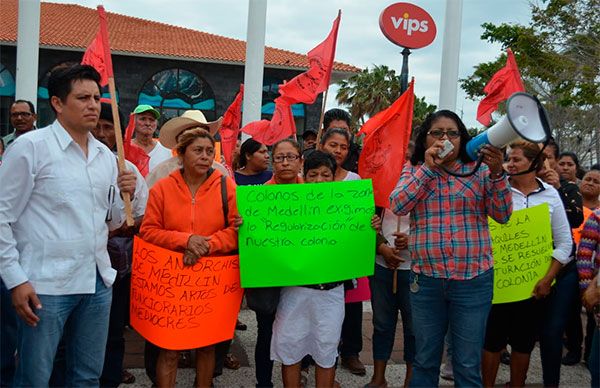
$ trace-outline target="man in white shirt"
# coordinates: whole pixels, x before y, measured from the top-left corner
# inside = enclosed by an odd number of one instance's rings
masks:
[[[20,318],[17,349],[19,359],[14,386],[48,386],[59,339],[64,338],[66,350],[66,386],[97,386],[103,363],[111,301],[111,286],[117,273],[111,266],[106,247],[108,232],[121,226],[124,219],[121,192],[135,196],[136,176],[130,171],[118,172],[115,158],[111,151],[89,133],[97,124],[100,108],[99,74],[91,66],[76,65],[53,69],[48,82],[49,99],[57,119],[52,125],[20,136],[12,145],[0,171],[0,276],[12,294],[12,302]]]
[[[137,106],[133,112],[135,115],[135,136],[132,142],[143,149],[150,158],[149,163],[149,172],[151,172],[159,163],[172,157],[172,153],[171,150],[165,147],[158,141],[154,137],[157,127],[160,114],[156,109],[149,105],[142,104]]]

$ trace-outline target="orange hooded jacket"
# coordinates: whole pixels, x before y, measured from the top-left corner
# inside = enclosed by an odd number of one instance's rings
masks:
[[[234,227],[234,221],[237,211],[235,192],[236,186],[231,178],[226,177],[229,227],[225,228],[221,186],[221,173],[215,169],[208,178],[198,189],[194,199],[179,169],[166,177],[157,182],[151,189],[140,233],[142,239],[164,248],[175,251],[183,252],[187,246],[189,238],[194,234],[211,237],[209,241],[210,249],[209,254],[225,254],[237,250],[238,246],[237,232]]]

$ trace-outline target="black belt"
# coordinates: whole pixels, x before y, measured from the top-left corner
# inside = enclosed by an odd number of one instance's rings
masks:
[[[330,290],[335,288],[344,283],[342,282],[334,282],[330,283],[318,284],[310,285],[306,285],[302,286],[302,287],[314,289],[319,290]]]

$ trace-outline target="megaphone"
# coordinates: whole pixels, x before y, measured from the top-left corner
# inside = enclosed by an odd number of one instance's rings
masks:
[[[508,100],[506,106],[507,114],[497,123],[484,132],[478,135],[469,141],[466,146],[466,150],[469,157],[473,160],[477,160],[479,151],[483,147],[488,143],[498,148],[503,148],[515,140],[522,139],[535,143],[540,143],[544,142],[551,137],[551,132],[546,112],[537,98],[527,93],[521,92],[515,92]]]

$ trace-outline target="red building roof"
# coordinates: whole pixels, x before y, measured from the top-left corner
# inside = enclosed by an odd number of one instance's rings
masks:
[[[223,63],[244,64],[246,45],[243,41],[208,33],[128,16],[107,12],[111,50],[116,54],[147,55],[153,57],[169,57]],[[98,30],[98,18],[96,10],[78,5],[41,2],[40,47],[72,48],[84,50],[90,43]],[[1,0],[0,25],[0,42],[16,43],[17,27],[18,0]],[[306,55],[269,47],[265,47],[265,66],[303,69],[307,68],[308,63]],[[334,71],[355,73],[361,70],[357,67],[335,61]]]

